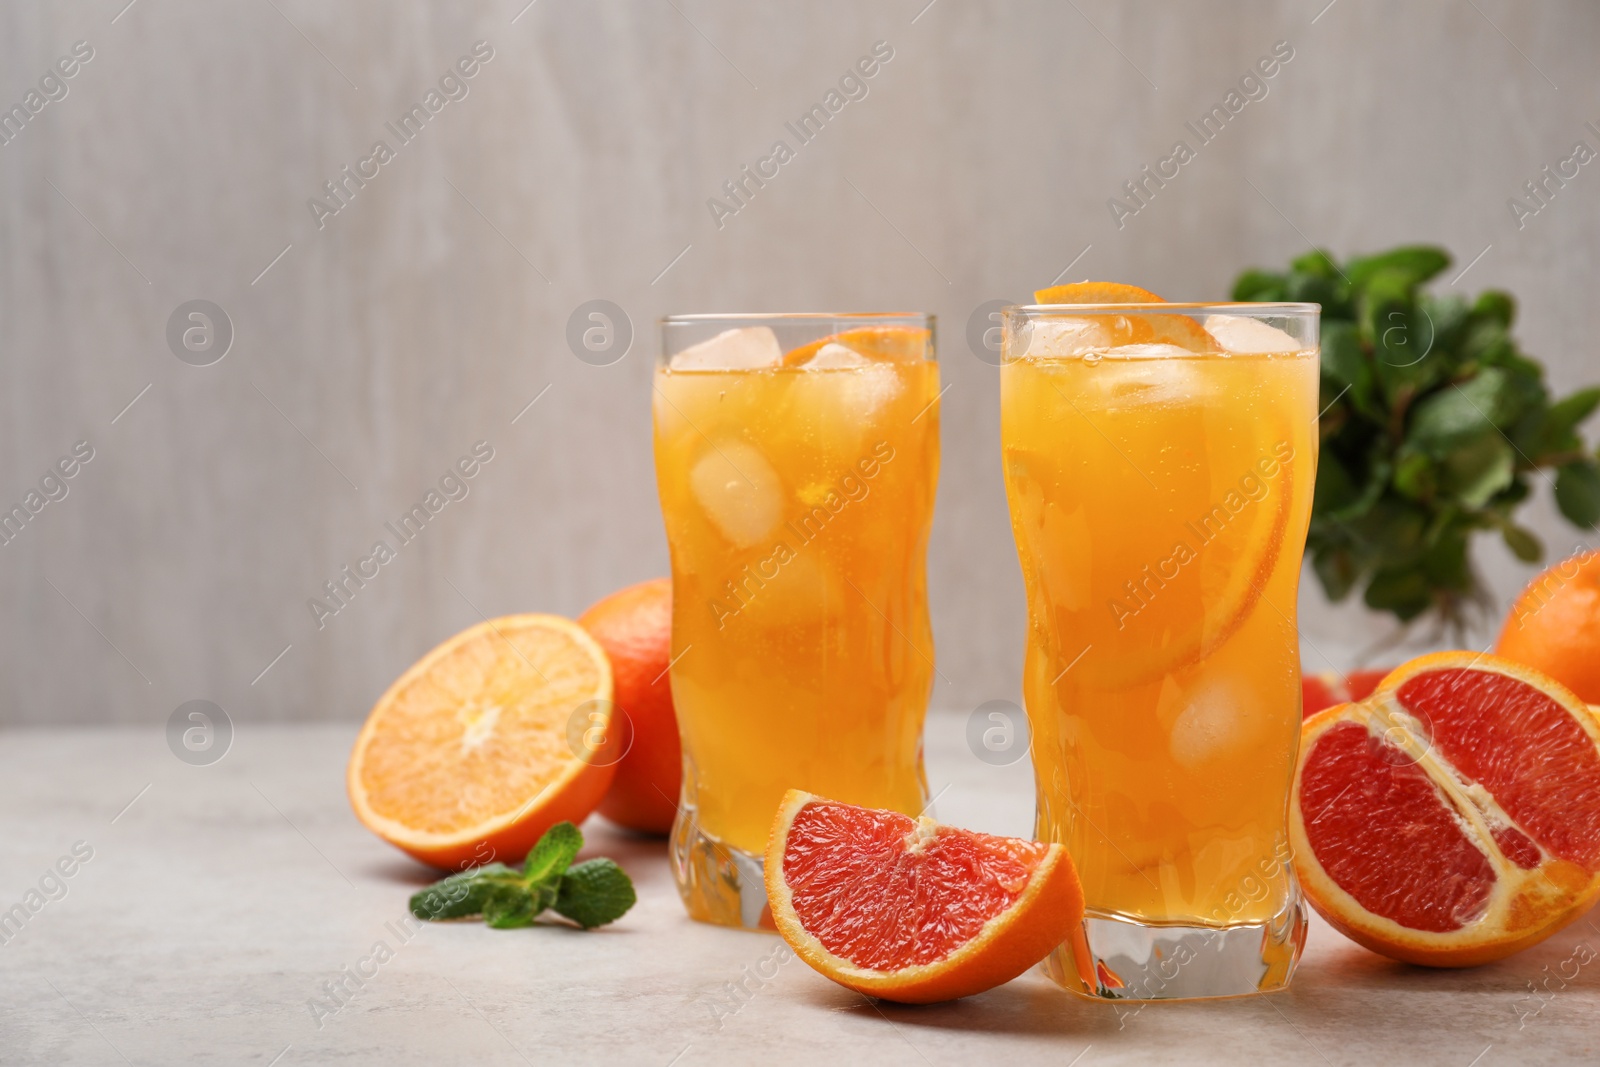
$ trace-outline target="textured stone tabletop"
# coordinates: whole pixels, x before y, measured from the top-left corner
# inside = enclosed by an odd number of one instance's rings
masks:
[[[405,898],[431,875],[359,827],[345,802],[342,770],[355,727],[239,727],[227,757],[207,767],[175,760],[160,729],[0,732],[0,910],[44,901],[19,930],[0,928],[0,1063],[177,1064],[432,1063],[634,1063],[663,1067],[706,1063],[1049,1064],[1301,1062],[1318,1064],[1419,1063],[1483,1067],[1505,1063],[1597,1063],[1600,1053],[1600,911],[1505,963],[1469,971],[1429,971],[1396,964],[1360,949],[1314,918],[1307,953],[1291,991],[1268,998],[1118,1008],[1076,1000],[1033,973],[976,998],[922,1009],[875,1003],[831,984],[782,951],[777,937],[701,926],[686,919],[671,882],[662,842],[628,836],[593,818],[584,855],[613,855],[636,879],[640,903],[617,926],[590,933],[555,927],[496,932],[476,923],[417,927],[406,921]],[[967,753],[964,716],[933,715],[928,730],[929,775],[941,820],[999,833],[1027,833],[1032,812],[1027,764],[990,768]],[[370,974],[335,1012],[324,985],[352,972]]]

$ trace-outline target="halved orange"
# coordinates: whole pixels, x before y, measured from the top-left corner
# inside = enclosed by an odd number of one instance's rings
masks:
[[[931,333],[927,328],[900,326],[869,326],[850,329],[818,340],[791,350],[784,355],[783,362],[785,366],[798,366],[808,361],[825,345],[831,343],[842,345],[869,359],[888,362],[919,362],[927,359]]]
[[[779,807],[767,852],[765,874],[770,910],[779,932],[797,955],[826,977],[859,993],[905,1003],[928,1003],[973,995],[1015,978],[1066,939],[1083,919],[1084,901],[1077,874],[1063,846],[977,833],[937,824],[933,820],[839,803],[790,789]]]
[[[355,743],[347,770],[348,795],[360,821],[377,835],[425,863],[444,868],[460,868],[496,861],[515,863],[557,822],[582,823],[601,801],[616,771],[607,749],[612,702],[612,673],[604,650],[576,623],[553,615],[525,614],[488,620],[450,638],[409,668],[377,701]]]
[[[1419,657],[1389,673],[1368,700],[1328,708],[1305,720],[1289,828],[1295,866],[1310,901],[1331,925],[1371,950],[1401,961],[1441,967],[1471,966],[1499,959],[1539,942],[1584,913],[1600,896],[1600,721],[1569,689],[1540,672],[1490,654],[1447,652]]]
[[[1071,329],[1075,342],[1096,350],[1140,344],[1168,344],[1199,353],[1220,352],[1216,339],[1197,322],[1182,314],[1142,314],[1124,315],[1104,314],[1045,320],[1074,327],[1089,323],[1089,329]],[[1122,283],[1086,281],[1053,286],[1035,291],[1035,302],[1042,305],[1127,304],[1166,303],[1163,298],[1143,288]]]

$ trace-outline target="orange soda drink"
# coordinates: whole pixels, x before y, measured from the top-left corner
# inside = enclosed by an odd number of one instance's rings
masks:
[[[1296,597],[1315,478],[1319,378],[1316,305],[1155,305],[1151,306],[1007,308],[1001,364],[1002,440],[1009,505],[1030,609],[1023,682],[1037,792],[1037,838],[1066,844],[1082,879],[1088,914],[1083,931],[1049,957],[1045,969],[1066,988],[1095,997],[1153,999],[1238,995],[1287,985],[1304,940],[1305,918],[1287,847],[1287,809],[1302,716]],[[1085,284],[1039,295],[1075,303],[1127,297],[1123,287]]]
[[[664,357],[655,373],[653,408],[657,482],[672,564],[673,606],[671,682],[684,754],[683,788],[672,843],[674,874],[691,917],[728,926],[769,927],[761,862],[780,799],[792,787],[842,801],[918,815],[927,801],[920,738],[934,670],[924,564],[939,464],[939,387],[930,316],[687,316],[664,319]]]

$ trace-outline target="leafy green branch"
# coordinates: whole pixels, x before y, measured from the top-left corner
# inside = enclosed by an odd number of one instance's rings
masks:
[[[1468,552],[1474,533],[1497,533],[1519,560],[1531,563],[1543,558],[1543,545],[1513,514],[1530,496],[1530,474],[1554,469],[1555,500],[1563,516],[1581,528],[1600,524],[1600,459],[1577,431],[1600,404],[1600,386],[1551,400],[1541,364],[1520,351],[1510,332],[1516,309],[1510,294],[1488,290],[1474,299],[1422,292],[1422,286],[1449,266],[1451,257],[1439,248],[1412,245],[1338,264],[1321,249],[1296,258],[1287,272],[1247,271],[1234,282],[1233,299],[1247,301],[1309,301],[1321,304],[1321,449],[1307,550],[1315,573],[1330,599],[1339,601],[1361,586],[1366,605],[1408,622],[1431,610],[1458,633],[1465,625],[1465,607],[1488,600]]]

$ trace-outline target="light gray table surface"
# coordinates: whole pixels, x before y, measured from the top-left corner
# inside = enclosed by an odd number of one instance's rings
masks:
[[[1452,1065],[1600,1062],[1600,910],[1514,959],[1466,972],[1407,968],[1363,951],[1314,918],[1307,952],[1291,991],[1267,997],[1115,1009],[1069,997],[1036,973],[963,1002],[916,1008],[871,1002],[778,955],[776,937],[707,927],[687,920],[670,880],[663,842],[631,836],[591,818],[585,855],[610,854],[632,873],[640,903],[616,926],[592,933],[552,927],[497,932],[473,923],[403,928],[406,896],[430,874],[361,828],[344,799],[343,772],[354,726],[239,726],[228,756],[208,767],[175,760],[159,728],[0,732],[0,911],[22,902],[43,881],[52,898],[0,946],[0,1063],[257,1063],[290,1067],[305,1063],[635,1063],[663,1067],[709,1063],[1049,1064],[1299,1062],[1316,1064],[1425,1063]],[[928,772],[941,820],[991,832],[1026,833],[1032,816],[1028,765],[990,767],[973,758],[964,744],[965,716],[933,714],[928,729]],[[335,1015],[310,1007],[346,967],[372,974]],[[45,876],[78,843],[93,855],[58,884]],[[393,957],[368,963],[381,940]]]

